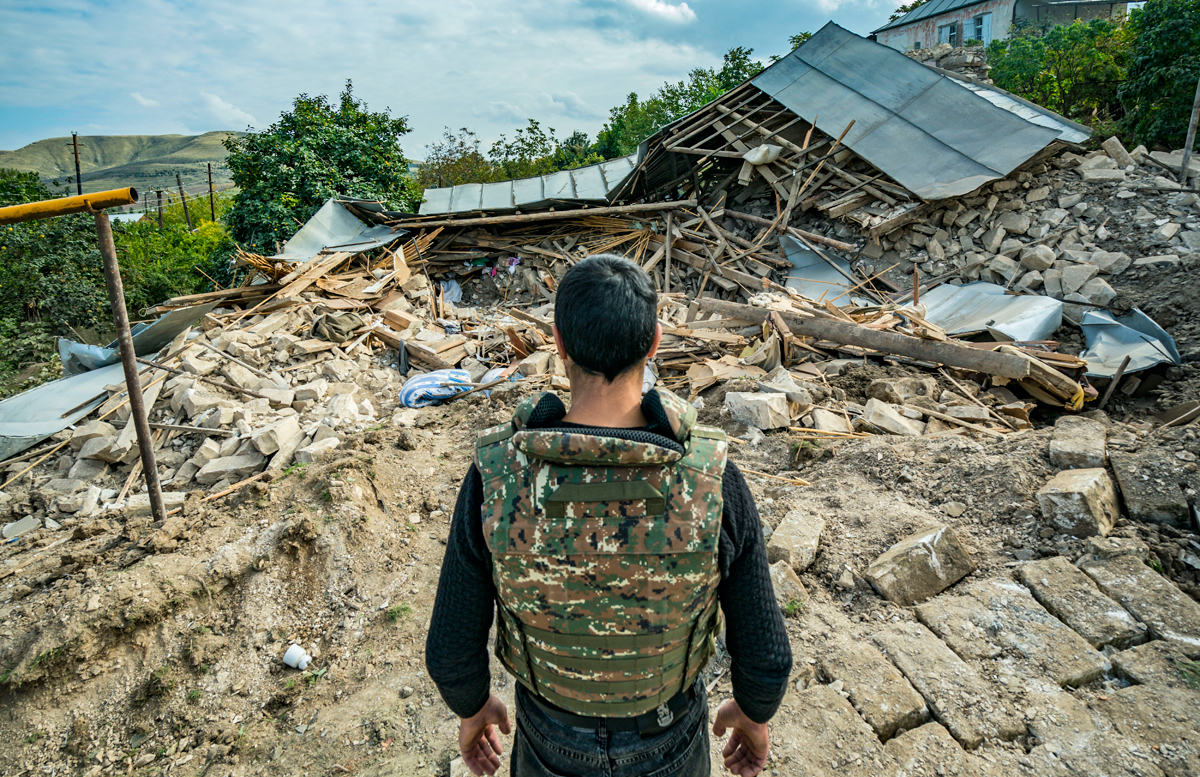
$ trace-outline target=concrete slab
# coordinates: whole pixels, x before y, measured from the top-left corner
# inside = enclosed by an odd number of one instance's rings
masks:
[[[1050,558],[1025,564],[1015,570],[1017,577],[1030,591],[1036,600],[1049,612],[1076,632],[1096,649],[1108,646],[1123,649],[1144,642],[1148,637],[1146,627],[1135,619],[1116,602],[1103,594],[1089,577],[1063,557]]]
[[[1116,674],[1134,684],[1173,687],[1187,687],[1187,680],[1179,665],[1187,660],[1186,654],[1170,642],[1156,640],[1113,654],[1111,660]]]
[[[1090,705],[1111,720],[1115,729],[1128,739],[1144,748],[1144,752],[1168,777],[1193,777],[1200,774],[1200,719],[1200,690],[1184,688],[1142,685],[1134,685],[1096,698]]]
[[[1121,497],[1131,519],[1147,522],[1164,523],[1181,528],[1187,528],[1189,523],[1189,506],[1180,484],[1181,462],[1173,457],[1172,453],[1163,449],[1152,448],[1133,454],[1115,452],[1111,458],[1113,470],[1121,490]]]
[[[849,694],[849,701],[872,728],[881,741],[886,741],[900,732],[920,726],[929,719],[929,712],[924,700],[904,677],[874,646],[839,635],[831,635],[829,639],[823,641],[817,651],[819,676],[826,682],[842,681],[844,690]]]
[[[1104,593],[1119,603],[1132,615],[1147,626],[1152,637],[1173,642],[1190,657],[1200,657],[1200,605],[1178,589],[1174,584],[1154,571],[1135,555],[1123,555],[1110,558],[1086,557],[1079,566],[1098,586]]]
[[[777,716],[771,738],[786,744],[785,753],[796,752],[796,758],[780,764],[781,773],[814,777],[873,777],[879,773],[879,762],[883,748],[870,726],[861,719],[847,700],[826,685],[813,685],[792,698],[794,710],[787,715]],[[781,749],[773,746],[773,753]]]
[[[903,622],[888,625],[873,635],[873,640],[924,698],[935,718],[967,749],[975,749],[986,739],[1012,740],[1025,733],[1025,728],[1012,712],[1010,702],[930,631],[919,623]]]

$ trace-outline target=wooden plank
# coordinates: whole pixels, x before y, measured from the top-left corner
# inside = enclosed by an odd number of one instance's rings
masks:
[[[808,318],[781,311],[780,316],[794,335],[817,338],[841,344],[871,349],[879,352],[903,356],[1015,379],[1028,378],[1031,374],[1029,361],[1021,357],[970,348],[956,343],[920,339],[890,332],[872,330],[852,324],[826,319]],[[771,313],[770,309],[706,298],[698,300],[701,309],[732,318],[742,318],[758,322],[765,320]]]

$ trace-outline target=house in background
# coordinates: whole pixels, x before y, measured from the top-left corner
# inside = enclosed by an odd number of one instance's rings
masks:
[[[986,44],[993,40],[1007,38],[1015,19],[1026,19],[1032,23],[1069,24],[1076,19],[1087,21],[1096,18],[1106,18],[1125,15],[1127,4],[1089,0],[1082,2],[1069,2],[1042,0],[931,0],[902,17],[874,31],[868,38],[900,51],[916,48],[928,48],[941,43],[959,47],[972,39]]]

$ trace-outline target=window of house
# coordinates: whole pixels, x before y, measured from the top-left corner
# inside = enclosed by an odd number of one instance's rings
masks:
[[[957,23],[949,24],[938,27],[938,43],[946,43],[952,46],[958,46]]]
[[[989,43],[991,39],[991,31],[992,13],[986,13],[972,18],[973,33],[970,37],[985,44]]]

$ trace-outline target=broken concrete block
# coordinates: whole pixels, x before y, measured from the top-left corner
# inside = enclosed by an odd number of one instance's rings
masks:
[[[950,527],[944,525],[918,532],[902,540],[872,562],[866,571],[866,577],[885,598],[903,606],[911,605],[935,595],[969,574],[974,568],[968,553]]]
[[[1021,265],[1017,262],[1005,256],[995,256],[988,265],[988,269],[992,272],[1000,276],[1007,281],[1011,281],[1015,276],[1021,272]]]
[[[725,407],[736,421],[762,429],[773,429],[790,426],[790,415],[786,395],[777,393],[730,392],[725,395]]]
[[[1097,266],[1090,264],[1072,264],[1062,269],[1062,289],[1064,295],[1079,292],[1086,283],[1096,277],[1099,271]]]
[[[278,470],[283,469],[291,464],[297,450],[305,444],[306,439],[302,431],[301,433],[289,439],[284,440],[272,457],[267,468],[273,470]]]
[[[200,468],[220,456],[221,447],[221,443],[211,437],[204,440],[195,453],[191,460]]]
[[[3,528],[2,533],[3,539],[8,540],[42,527],[42,523],[38,519],[32,516],[27,516],[16,521],[6,524]]]
[[[216,371],[219,365],[217,362],[208,360],[195,355],[187,354],[181,357],[180,362],[182,369],[198,376],[206,376]]]
[[[788,512],[771,536],[767,549],[768,560],[772,563],[784,561],[798,573],[804,572],[813,562],[818,551],[821,535],[825,528],[825,519],[813,513],[799,510]]]
[[[271,314],[249,328],[249,332],[255,334],[265,336],[269,335],[288,325],[290,319],[289,312],[281,310]]]
[[[1107,155],[1116,163],[1117,167],[1122,168],[1133,166],[1137,164],[1118,138],[1113,136],[1103,142],[1101,145]]]
[[[1092,419],[1073,416],[1062,416],[1055,423],[1054,434],[1049,446],[1049,456],[1052,464],[1060,470],[1101,468],[1105,465],[1106,451],[1106,430],[1103,424]]]
[[[1107,472],[1101,468],[1062,470],[1037,492],[1037,498],[1044,518],[1056,531],[1079,537],[1086,537],[1096,535],[1106,536],[1119,516],[1116,488]]]
[[[262,381],[259,377],[241,365],[233,362],[227,362],[221,366],[221,374],[232,384],[240,388],[251,390],[255,390],[261,385]]]
[[[295,400],[295,394],[291,389],[263,388],[258,391],[268,399],[272,408],[289,408]]]
[[[58,496],[68,496],[84,489],[87,485],[81,480],[60,478],[51,480],[42,485],[40,489],[41,494],[49,501]]]
[[[1086,170],[1080,169],[1080,176],[1084,182],[1123,182],[1126,178],[1126,174],[1124,170],[1106,169],[1092,169]]]
[[[303,433],[295,416],[289,416],[254,431],[251,436],[254,447],[261,453],[268,456],[275,453],[292,442],[294,438],[303,438]]]
[[[1169,254],[1167,255],[1158,255],[1145,257],[1134,260],[1133,265],[1138,267],[1151,266],[1171,266],[1178,265],[1180,260],[1178,255]]]
[[[997,226],[984,232],[980,238],[983,248],[987,253],[992,254],[998,253],[1007,233],[1002,227]]]
[[[1108,305],[1116,298],[1117,294],[1116,290],[1104,280],[1100,278],[1093,278],[1083,285],[1079,292],[1093,303],[1100,305]]]
[[[323,453],[337,448],[340,442],[336,437],[329,437],[318,442],[314,442],[296,451],[295,456],[296,463],[310,464],[314,461]]]
[[[148,493],[131,495],[125,502],[125,514],[128,518],[151,515],[151,508],[150,497]],[[166,512],[183,506],[187,496],[186,492],[171,492],[163,491],[162,495],[164,506]]]
[[[1125,453],[1114,453],[1111,457],[1111,464],[1121,490],[1121,496],[1130,518],[1138,521],[1167,524],[1180,528],[1187,528],[1189,523],[1189,509],[1188,502],[1180,486],[1180,462],[1174,459],[1168,451],[1151,447],[1135,454]]]
[[[786,611],[794,607],[801,607],[808,597],[807,592],[796,574],[786,562],[780,561],[770,566],[769,572],[775,597],[779,606]]]
[[[895,406],[872,398],[867,401],[862,417],[864,421],[890,434],[902,436],[922,436],[925,427],[918,421],[914,421],[904,417]]]
[[[229,403],[227,400],[194,387],[185,390],[179,407],[187,414],[188,418],[192,418],[224,403]]]
[[[548,351],[535,351],[519,363],[518,370],[523,376],[532,376],[546,374],[550,371],[550,362],[552,354]]]
[[[1082,171],[1085,170],[1115,170],[1118,166],[1115,161],[1111,157],[1103,155],[1097,155],[1083,159],[1079,164],[1077,169]]]
[[[116,430],[112,425],[102,421],[93,421],[75,429],[70,438],[70,447],[78,452],[87,441],[99,437],[107,437],[115,434]]]
[[[1092,253],[1089,261],[1098,268],[1101,273],[1112,275],[1116,275],[1125,271],[1132,263],[1132,259],[1126,254],[1119,252],[1097,251]]]
[[[1023,214],[1012,211],[1004,211],[998,218],[996,223],[1001,227],[1009,234],[1025,234],[1031,225],[1031,221],[1029,217]]]
[[[1171,642],[1193,658],[1200,656],[1200,604],[1181,591],[1169,580],[1160,575],[1136,556],[1125,555],[1112,558],[1084,557],[1079,567],[1094,581],[1104,594],[1113,599],[1148,628],[1151,637]]]
[[[228,456],[214,459],[202,467],[195,476],[195,480],[202,485],[211,485],[222,480],[239,481],[260,470],[265,462],[266,458],[257,452],[244,455]]]
[[[775,369],[764,378],[759,381],[759,388],[766,393],[783,393],[789,402],[800,406],[800,413],[806,412],[815,403],[812,394],[805,388],[797,384],[795,380],[785,367],[780,367]]]
[[[1052,267],[1057,258],[1054,250],[1044,245],[1039,245],[1028,247],[1022,250],[1020,262],[1027,269],[1032,270],[1041,271]]]
[[[107,463],[99,460],[86,459],[80,458],[72,465],[67,477],[74,479],[82,480],[86,482],[94,481],[100,477],[107,469]]]
[[[358,406],[352,394],[337,394],[329,401],[325,418],[326,422],[335,425],[351,424],[357,422],[359,418]]]
[[[867,397],[898,405],[918,397],[929,398],[933,397],[937,390],[937,381],[932,378],[926,378],[907,377],[896,379],[881,379],[872,381],[867,388]]]
[[[1061,555],[1018,566],[1016,575],[1043,607],[1085,639],[1092,647],[1099,649],[1109,645],[1122,649],[1146,641],[1146,627],[1138,622],[1114,601],[1102,593],[1086,575]]]
[[[812,428],[821,431],[829,431],[851,433],[853,429],[851,424],[844,416],[822,408],[815,408],[809,413],[812,420]]]
[[[946,415],[957,419],[974,423],[979,423],[988,421],[991,417],[986,408],[975,405],[953,405],[947,407],[945,411]]]
[[[349,382],[358,371],[356,366],[353,362],[343,359],[334,359],[322,363],[322,374],[327,377],[330,381],[339,382]]]
[[[1014,286],[1014,290],[1020,292],[1024,291],[1031,292],[1042,286],[1044,281],[1042,273],[1038,271],[1033,271],[1023,274]]]

